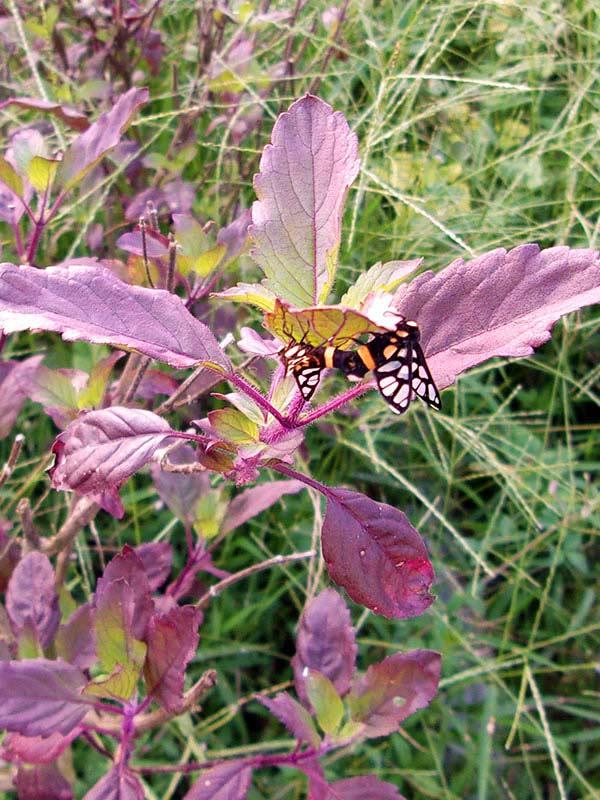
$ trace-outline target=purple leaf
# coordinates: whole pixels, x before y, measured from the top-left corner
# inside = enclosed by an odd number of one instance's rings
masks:
[[[264,706],[279,720],[298,741],[307,743],[314,747],[318,747],[320,739],[310,715],[306,709],[287,692],[280,692],[274,697],[257,696],[256,699]]]
[[[255,244],[252,254],[267,277],[266,286],[281,298],[301,307],[324,302],[331,286],[336,268],[341,232],[341,220],[346,194],[359,169],[357,136],[351,132],[343,115],[315,96],[307,95],[291,105],[288,111],[279,116],[272,133],[272,143],[265,147],[260,164],[260,173],[255,176],[254,185],[258,199],[252,206],[253,225],[251,231]]]
[[[530,355],[534,349],[549,339],[552,326],[562,315],[600,301],[600,256],[596,250],[556,247],[540,251],[536,244],[525,244],[507,252],[503,249],[494,250],[466,263],[460,258],[438,273],[426,272],[399,288],[394,299],[394,305],[402,314],[417,321],[422,331],[421,341],[437,386],[441,389],[452,384],[459,373],[494,356],[519,357]]]
[[[238,341],[238,348],[244,352],[264,356],[274,356],[278,354],[282,348],[282,342],[274,338],[266,339],[262,337],[255,331],[251,328],[247,327],[240,328],[241,337]]]
[[[54,661],[39,658],[22,661],[0,661],[0,727],[28,736],[47,736],[56,731],[65,735],[78,725],[89,708],[89,701],[80,694],[87,680],[78,668],[60,659]]]
[[[22,361],[10,361],[0,362],[0,438],[4,438],[10,434],[25,401],[31,392],[36,373],[40,366],[43,356],[33,356]]]
[[[382,781],[372,775],[344,779],[330,784],[325,791],[318,794],[311,793],[308,800],[403,800],[396,787],[390,783]]]
[[[130,408],[114,407],[85,413],[72,422],[55,440],[52,450],[56,457],[54,465],[50,471],[53,488],[64,490],[73,490],[82,495],[105,493],[118,499],[118,491],[123,482],[148,462],[169,437],[172,430],[166,421],[149,411]]]
[[[173,548],[169,542],[149,542],[135,547],[134,551],[141,561],[143,565],[151,590],[156,591],[167,579],[171,573],[173,556]]]
[[[56,116],[73,129],[81,132],[89,128],[90,124],[84,114],[68,106],[58,103],[37,98],[15,97],[0,102],[0,110],[9,105],[15,105],[24,108],[45,111]]]
[[[364,724],[364,735],[371,737],[383,736],[398,730],[399,724],[416,711],[427,706],[435,695],[438,687],[441,665],[441,655],[430,650],[416,650],[405,654],[397,653],[369,667],[364,675],[357,678],[349,696],[349,704],[353,719]]]
[[[5,527],[5,521],[0,519],[0,591],[5,591],[9,580],[14,570],[20,559],[21,553],[21,547],[18,541],[13,537],[6,534],[10,529],[10,523]]]
[[[143,563],[131,546],[125,545],[121,551],[107,565],[101,578],[98,580],[94,597],[94,602],[96,606],[102,603],[102,597],[112,584],[119,581],[124,581],[132,589],[132,633],[135,638],[140,640],[145,637],[147,627],[153,612],[153,602],[148,577]]]
[[[424,542],[403,513],[389,505],[375,502],[362,494],[343,489],[327,489],[328,502],[322,533],[322,550],[331,578],[345,589],[353,600],[386,617],[403,618],[419,615],[430,606],[434,598],[429,592],[434,573]]]
[[[73,794],[70,784],[60,772],[55,764],[41,764],[31,767],[20,765],[14,782],[19,800],[73,800]]]
[[[308,700],[303,673],[306,668],[318,671],[332,682],[339,695],[343,696],[349,689],[354,672],[357,648],[349,611],[341,596],[333,589],[327,588],[308,603],[302,614],[296,641],[296,653],[292,660],[296,691],[301,700],[308,705]]]
[[[200,501],[211,489],[207,472],[197,472],[186,474],[163,471],[159,464],[153,464],[151,470],[152,476],[157,490],[161,498],[177,518],[191,528],[196,520],[197,505]],[[169,452],[169,461],[177,465],[194,463],[198,461],[196,451],[188,445],[184,444]]]
[[[37,640],[43,649],[48,648],[55,636],[60,620],[59,600],[55,590],[55,577],[53,569],[48,557],[39,552],[33,551],[25,555],[16,567],[9,581],[6,599],[6,607],[16,637],[25,630],[34,631]]]
[[[249,227],[252,217],[251,210],[247,209],[240,214],[235,220],[225,227],[220,230],[217,236],[217,243],[225,245],[226,249],[224,260],[227,263],[236,258],[245,249],[248,239]]]
[[[147,102],[149,95],[147,89],[133,88],[120,96],[111,110],[103,114],[86,131],[76,138],[66,150],[56,176],[57,185],[65,192],[83,178],[112,149],[118,145],[122,135],[140,106]]]
[[[73,612],[66,623],[59,626],[55,641],[56,652],[58,656],[82,669],[88,669],[94,664],[97,658],[95,636],[92,621],[92,609],[89,603],[85,603]]]
[[[192,606],[174,607],[164,615],[155,614],[151,619],[146,638],[148,648],[144,671],[144,675],[149,695],[153,694],[155,698],[166,711],[177,712],[182,706],[185,672],[186,666],[196,651],[199,639],[197,631],[201,616],[199,611]]]
[[[116,242],[116,246],[134,255],[143,256],[144,252],[143,238],[146,242],[146,255],[150,258],[159,258],[168,254],[168,246],[169,242],[168,238],[159,232],[147,227],[145,231],[145,238],[142,234],[138,227],[136,230],[122,234]]]
[[[185,796],[183,800],[245,800],[250,785],[252,774],[252,769],[245,761],[235,760],[211,768],[202,773]]]
[[[79,340],[108,344],[121,349],[132,349],[181,369],[206,361],[227,371],[229,362],[209,329],[193,317],[178,297],[165,291],[134,286],[122,282],[109,270],[89,261],[68,266],[57,266],[42,270],[26,266],[19,267],[8,263],[0,264],[0,325],[6,333],[29,329],[39,329],[58,332],[67,340]]]
[[[287,494],[294,494],[304,488],[304,484],[296,480],[285,480],[261,484],[246,490],[237,495],[230,503],[227,511],[227,515],[221,527],[221,531],[225,533],[231,531],[276,503],[281,497]]]
[[[142,784],[134,773],[124,765],[117,764],[110,769],[110,771],[91,789],[86,794],[82,800],[144,800],[144,792]]]
[[[158,395],[170,395],[178,388],[179,384],[177,380],[167,373],[156,369],[148,369],[145,373],[136,391],[136,396],[145,400],[152,400]],[[214,372],[210,372],[213,380],[218,379]]]
[[[37,736],[33,737],[23,736],[17,733],[9,733],[5,735],[0,750],[0,758],[13,763],[45,764],[56,760],[79,734],[80,730],[77,726],[66,737],[56,731],[47,736]]]

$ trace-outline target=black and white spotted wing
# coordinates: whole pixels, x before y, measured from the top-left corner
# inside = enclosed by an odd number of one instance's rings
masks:
[[[292,342],[282,351],[281,356],[286,366],[287,373],[293,375],[304,400],[309,401],[318,387],[323,367],[322,354],[319,348],[315,348],[296,342]]]
[[[418,341],[403,341],[399,342],[393,353],[391,345],[385,350],[390,355],[384,362],[378,365],[374,371],[380,393],[391,408],[394,413],[401,414],[407,410],[412,400],[416,396],[438,411],[441,407],[441,399],[428,367],[421,347]]]

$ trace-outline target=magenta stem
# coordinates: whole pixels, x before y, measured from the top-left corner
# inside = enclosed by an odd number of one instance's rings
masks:
[[[280,413],[263,395],[244,379],[232,372],[227,375],[227,380],[238,388],[274,417],[284,428],[289,429],[295,427],[294,423]]]
[[[299,481],[323,494],[326,498],[330,498],[332,494],[331,490],[325,485],[295,470],[282,462],[269,463],[270,468],[281,473],[282,474]]]
[[[362,383],[355,387],[339,395],[296,421],[295,426],[300,427],[309,424],[334,411],[349,402],[374,388],[374,382]]]

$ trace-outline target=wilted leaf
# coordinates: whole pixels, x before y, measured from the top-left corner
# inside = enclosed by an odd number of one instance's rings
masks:
[[[171,573],[173,557],[173,550],[172,545],[168,542],[160,541],[162,542],[151,542],[145,543],[134,548],[134,552],[142,562],[148,581],[151,590],[156,591],[167,579]]]
[[[307,95],[291,105],[288,111],[280,115],[273,129],[271,143],[265,147],[254,183],[258,199],[253,205],[251,234],[255,242],[252,254],[267,277],[266,284],[277,296],[301,307],[324,302],[334,279],[341,233],[341,220],[346,194],[359,169],[357,137],[350,130],[344,116],[316,97]]]
[[[371,665],[363,676],[358,677],[348,698],[353,719],[361,722],[364,726],[364,735],[371,737],[383,736],[396,731],[401,722],[416,711],[429,705],[437,691],[441,666],[441,655],[430,650],[416,650],[408,653],[397,653],[376,664]]]
[[[34,632],[37,640],[43,649],[47,648],[53,640],[60,621],[60,613],[58,597],[55,590],[55,577],[53,569],[48,557],[37,551],[31,551],[24,556],[16,567],[9,582],[6,599],[6,608],[16,636],[27,630]]]
[[[60,772],[55,764],[40,764],[33,766],[20,765],[14,781],[19,800],[73,800],[73,793],[70,785],[66,779]]]
[[[379,262],[375,264],[365,272],[360,274],[356,281],[341,298],[340,305],[357,309],[361,309],[364,300],[370,292],[379,291],[390,293],[395,291],[400,283],[417,269],[424,259],[420,258],[408,261],[392,261],[384,263]]]
[[[329,735],[333,735],[337,732],[343,716],[344,708],[341,699],[332,682],[325,676],[315,670],[306,668],[306,675],[304,679],[304,688],[311,706],[314,710],[318,723],[322,730]]]
[[[252,775],[252,768],[243,761],[234,760],[214,767],[203,772],[185,796],[183,800],[245,800],[249,789]]]
[[[274,334],[284,341],[292,339],[319,346],[327,343],[336,346],[353,346],[353,338],[369,333],[385,332],[385,328],[376,324],[358,311],[337,306],[323,306],[298,309],[293,309],[277,300],[273,312],[264,314],[264,325]]]
[[[600,301],[600,255],[596,250],[558,247],[541,250],[534,244],[525,244],[507,252],[503,249],[494,250],[468,262],[459,259],[438,273],[426,272],[399,288],[393,301],[397,310],[418,322],[421,329],[421,342],[438,389],[451,385],[459,373],[494,356],[517,357],[530,355],[534,349],[549,339],[552,326],[562,315]]]
[[[90,706],[87,698],[82,697],[80,693],[86,682],[84,675],[78,668],[60,659],[52,660],[40,658],[21,661],[0,661],[0,727],[28,736],[47,736],[56,731],[64,735],[68,734],[83,718]]]
[[[186,666],[196,651],[199,639],[197,630],[201,617],[199,611],[192,606],[174,607],[164,615],[155,614],[151,619],[146,639],[148,650],[143,672],[148,690],[166,711],[176,712],[180,709],[183,699],[184,680]]]
[[[265,311],[274,311],[276,298],[274,293],[261,284],[256,284],[240,283],[233,287],[219,292],[213,293],[211,296],[235,302],[249,303]]]
[[[339,695],[343,696],[349,690],[355,667],[357,648],[349,611],[341,596],[333,589],[328,588],[324,590],[307,604],[302,614],[296,641],[296,653],[292,660],[294,672],[296,692],[303,702],[308,702],[305,681],[305,672],[306,668],[315,670],[327,677],[334,685]]]
[[[119,489],[123,482],[152,458],[156,450],[164,444],[172,430],[166,421],[149,411],[117,407],[83,413],[75,420],[56,438],[52,450],[56,457],[54,466],[50,471],[53,488],[63,490],[73,490],[82,495],[105,493],[117,498]]]
[[[225,519],[220,529],[224,532],[228,532],[238,527],[268,508],[286,494],[294,494],[304,488],[304,484],[296,480],[276,481],[262,484],[243,491],[230,502]]]
[[[198,504],[203,496],[210,490],[210,482],[206,472],[192,472],[188,474],[172,472],[162,470],[160,464],[156,463],[151,466],[152,476],[157,490],[161,498],[177,518],[192,528],[195,521]],[[188,445],[183,444],[169,452],[168,459],[171,463],[178,465],[198,463],[198,457],[195,449]]]
[[[80,728],[74,728],[67,736],[54,732],[47,736],[23,736],[17,733],[9,733],[4,737],[0,751],[0,756],[3,760],[15,763],[46,764],[56,760],[62,753],[80,733]]]
[[[66,623],[60,625],[55,640],[55,646],[57,655],[67,661],[83,669],[88,669],[95,663],[97,656],[91,606],[87,602],[72,613]]]
[[[70,127],[78,131],[84,131],[90,126],[86,116],[82,113],[68,106],[52,101],[37,98],[15,97],[0,102],[0,109],[4,108],[10,105],[16,105],[24,108],[36,110],[45,111],[56,116],[64,122]]]
[[[280,692],[275,697],[257,696],[256,699],[272,713],[288,730],[298,741],[307,743],[314,747],[318,747],[320,738],[316,730],[312,719],[308,711],[287,692]]]
[[[398,618],[410,617],[420,614],[430,606],[434,597],[428,592],[435,575],[422,539],[403,513],[389,505],[375,502],[362,494],[342,489],[329,489],[327,493],[327,509],[322,531],[322,550],[330,576],[345,589],[353,600],[384,616]]]
[[[229,362],[209,329],[188,312],[181,299],[168,292],[129,285],[121,281],[109,270],[92,262],[39,269],[5,263],[0,265],[0,324],[6,333],[30,329],[39,329],[58,332],[67,340],[79,340],[108,344],[121,349],[134,350],[179,368],[188,367],[205,361],[227,371]]]
[[[86,793],[83,800],[144,800],[144,792],[142,784],[134,773],[128,768],[122,764],[115,764],[110,770],[95,786]]]
[[[57,183],[64,192],[75,185],[109,152],[120,142],[121,136],[140,106],[147,102],[149,94],[147,89],[132,88],[118,98],[112,109],[102,115],[83,133],[76,138],[66,150],[57,175]]]

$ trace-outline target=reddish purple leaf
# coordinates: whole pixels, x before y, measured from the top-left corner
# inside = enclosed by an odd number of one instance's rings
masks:
[[[10,105],[15,105],[24,108],[45,111],[56,116],[73,129],[81,132],[86,130],[90,125],[86,116],[77,110],[65,105],[47,100],[35,98],[19,97],[15,97],[0,102],[0,110]]]
[[[252,219],[251,210],[247,209],[240,214],[236,219],[227,226],[221,229],[217,236],[217,244],[223,244],[227,247],[224,259],[226,263],[232,261],[245,249],[248,240],[249,228]]]
[[[16,637],[24,630],[33,631],[42,648],[46,649],[54,639],[60,620],[60,613],[58,597],[55,590],[55,577],[53,569],[48,557],[37,551],[32,551],[23,557],[15,569],[9,582],[6,599],[6,607]]]
[[[73,794],[70,784],[60,772],[55,764],[40,764],[33,767],[21,765],[18,770],[14,781],[19,800],[73,800]]]
[[[252,769],[245,761],[235,760],[211,768],[202,773],[185,796],[183,800],[245,800],[251,783]]]
[[[33,356],[22,361],[10,361],[0,362],[0,438],[4,438],[10,434],[24,403],[26,398],[30,395],[36,373],[44,356]]]
[[[403,513],[389,505],[375,502],[362,494],[343,489],[329,489],[327,493],[327,509],[322,530],[322,550],[331,578],[345,589],[353,600],[384,616],[398,618],[415,616],[425,611],[435,599],[428,591],[434,578],[434,573],[424,542]]]
[[[243,491],[234,498],[229,505],[226,517],[221,526],[221,531],[225,533],[231,531],[276,503],[281,497],[287,494],[295,494],[306,486],[298,480],[285,480],[261,484]]]
[[[197,630],[201,617],[200,612],[192,606],[174,607],[164,615],[155,614],[151,619],[146,637],[148,648],[144,669],[144,675],[149,695],[153,695],[163,708],[171,712],[177,712],[182,706],[185,672],[186,666],[196,651],[199,639]]]
[[[9,580],[13,572],[21,557],[21,547],[18,541],[13,537],[6,534],[12,526],[4,520],[0,520],[0,592],[5,591]]]
[[[309,705],[303,673],[306,668],[318,671],[332,682],[339,695],[343,696],[349,689],[354,672],[357,648],[349,611],[341,596],[333,589],[327,588],[307,604],[302,614],[296,641],[296,653],[292,661],[294,671],[296,692],[305,705]]]
[[[134,551],[141,561],[145,570],[151,590],[156,591],[167,579],[171,573],[173,556],[173,548],[169,542],[149,542],[135,547]]]
[[[288,730],[300,742],[306,742],[314,747],[318,746],[320,739],[310,715],[306,709],[287,692],[280,692],[274,697],[257,696],[256,699],[270,711]]]
[[[179,384],[177,380],[167,373],[156,369],[148,369],[144,375],[140,383],[136,392],[136,396],[145,400],[152,400],[158,395],[170,395],[178,388]],[[216,376],[214,372],[210,372],[214,380]]]
[[[136,230],[122,234],[116,242],[116,246],[134,255],[140,256],[144,256],[144,237],[146,244],[145,253],[150,258],[156,258],[168,255],[168,250],[169,242],[168,238],[159,232],[149,228],[145,229],[145,238],[137,227]]]
[[[91,789],[86,794],[82,800],[144,800],[144,793],[142,784],[134,773],[124,765],[117,764],[110,769],[110,771]]]
[[[349,778],[335,782],[326,787],[325,791],[320,790],[318,794],[310,792],[308,800],[403,800],[396,787],[390,783],[382,781],[372,775]]]
[[[39,658],[22,661],[0,661],[0,727],[28,736],[47,736],[56,731],[66,735],[82,720],[89,707],[89,701],[79,694],[86,683],[85,675],[78,668],[60,659],[54,661]]]
[[[166,421],[151,412],[132,408],[114,407],[85,413],[74,421],[56,438],[52,450],[56,457],[54,465],[50,471],[53,488],[64,490],[73,490],[82,495],[105,493],[118,499],[118,491],[123,482],[148,462],[169,437],[172,430]]]
[[[47,736],[37,736],[33,737],[23,736],[17,733],[7,733],[0,749],[0,758],[13,763],[45,764],[56,760],[79,734],[81,730],[77,726],[66,737],[56,731]]]
[[[136,639],[141,640],[145,637],[147,627],[153,612],[154,607],[148,578],[142,561],[131,546],[125,545],[122,550],[107,565],[102,576],[98,580],[94,597],[94,606],[102,604],[104,594],[110,589],[111,585],[119,581],[123,581],[132,589],[132,634]]]
[[[180,298],[166,291],[129,285],[116,277],[114,273],[92,261],[53,267],[42,270],[27,266],[18,267],[8,263],[0,264],[0,325],[6,333],[30,329],[40,329],[62,333],[65,340],[83,340],[137,351],[178,368],[193,366],[201,362],[208,362],[227,370],[229,362],[209,329],[188,311]]]
[[[76,138],[67,149],[56,175],[57,186],[64,190],[69,188],[80,180],[111,150],[119,144],[121,137],[137,110],[148,101],[149,94],[147,89],[132,88],[119,97],[111,110],[103,114],[83,133]]]
[[[186,474],[163,471],[159,464],[153,464],[151,470],[152,476],[157,490],[161,498],[177,518],[191,528],[196,520],[197,506],[203,496],[210,492],[210,481],[206,472],[197,472]],[[195,449],[188,445],[183,444],[169,452],[169,461],[177,465],[194,463],[198,461]]]
[[[252,254],[267,277],[266,285],[278,296],[301,308],[324,302],[333,281],[341,233],[341,220],[346,194],[359,169],[357,136],[349,130],[345,117],[317,97],[307,95],[291,105],[288,111],[280,115],[273,129],[271,143],[265,147],[260,164],[260,173],[255,176],[254,185],[258,199],[252,206],[253,225],[251,231],[255,244]]]
[[[92,609],[89,603],[85,603],[73,612],[66,623],[60,625],[56,634],[55,645],[57,655],[70,663],[83,669],[87,669],[95,663],[97,657],[95,637],[92,616]]]
[[[437,652],[426,650],[416,650],[408,653],[397,653],[369,667],[364,675],[356,679],[349,698],[349,702],[353,719],[359,721],[365,726],[364,735],[371,737],[383,736],[398,730],[399,724],[416,711],[427,706],[436,694],[439,682],[441,666],[441,656]]]
[[[534,349],[549,339],[552,326],[564,314],[600,301],[600,255],[594,250],[556,247],[540,251],[536,244],[525,244],[507,252],[503,249],[494,250],[466,263],[460,258],[438,273],[425,272],[408,284],[401,285],[394,298],[394,304],[401,313],[418,321],[422,334],[422,344],[435,381],[440,389],[451,385],[459,373],[494,356],[517,357],[530,355]]]

